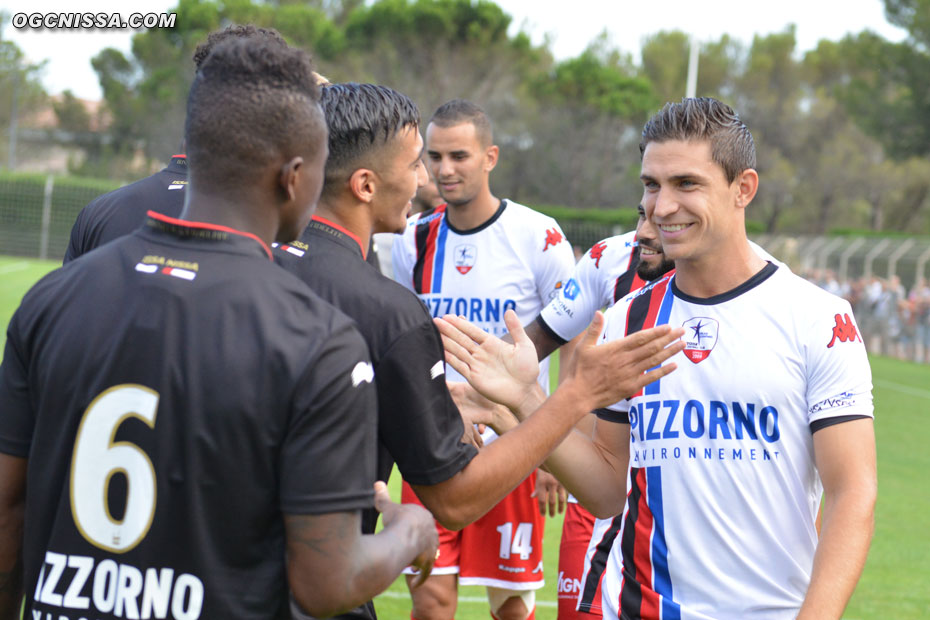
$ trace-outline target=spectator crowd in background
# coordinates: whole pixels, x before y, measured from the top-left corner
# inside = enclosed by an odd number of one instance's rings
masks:
[[[909,291],[903,285],[897,275],[886,279],[875,276],[841,281],[832,270],[814,270],[802,274],[809,280],[824,289],[849,301],[853,308],[863,339],[870,352],[906,360],[930,364],[930,283],[924,278],[918,279]]]

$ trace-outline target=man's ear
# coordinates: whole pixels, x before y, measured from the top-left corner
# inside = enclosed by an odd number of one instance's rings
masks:
[[[736,204],[738,208],[745,209],[753,199],[757,192],[759,183],[759,179],[757,171],[751,168],[742,171],[738,177],[733,181],[736,186]]]
[[[486,163],[485,164],[485,172],[489,172],[493,170],[496,165],[498,161],[499,151],[499,147],[496,145],[492,145],[487,148],[485,156]]]
[[[293,201],[296,199],[300,177],[301,168],[304,164],[303,158],[298,156],[293,158],[281,166],[279,177],[279,183],[284,195],[288,201]]]
[[[369,168],[360,168],[355,170],[349,178],[348,183],[349,188],[355,198],[362,202],[369,203],[373,200],[378,186],[378,181],[377,174]]]

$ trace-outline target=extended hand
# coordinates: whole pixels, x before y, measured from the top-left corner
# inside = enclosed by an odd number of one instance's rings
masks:
[[[432,515],[424,508],[415,504],[397,504],[392,501],[384,482],[378,480],[375,484],[375,507],[382,515],[385,530],[400,528],[400,536],[410,537],[413,549],[418,553],[410,564],[419,571],[417,577],[412,584],[413,588],[420,585],[430,576],[433,565],[438,557],[438,536]]]
[[[510,410],[506,407],[487,399],[475,390],[470,384],[463,382],[447,382],[448,387],[464,421],[476,426],[479,434],[484,432],[486,426],[490,426],[499,436],[514,426],[517,422]]]
[[[666,325],[640,331],[626,337],[596,346],[605,322],[603,313],[598,311],[576,351],[574,360],[575,366],[568,380],[575,383],[579,393],[589,399],[593,409],[605,407],[632,396],[645,386],[665,376],[677,368],[675,363],[661,364],[684,349],[685,343],[676,341],[684,335],[683,327],[673,329]]]
[[[503,317],[515,344],[506,343],[460,317],[450,315],[434,320],[442,336],[446,361],[467,380],[480,394],[493,401],[514,409],[522,402],[535,383],[540,370],[535,347],[524,331],[515,312],[509,309]]]

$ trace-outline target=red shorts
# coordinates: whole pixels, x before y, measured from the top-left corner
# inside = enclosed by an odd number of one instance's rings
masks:
[[[576,610],[582,590],[585,556],[592,534],[595,518],[579,504],[569,501],[566,509],[562,532],[559,552],[558,579],[557,587],[558,597],[558,620],[593,620],[590,614]],[[597,616],[600,616],[598,607]]]
[[[513,590],[525,590],[538,589],[544,585],[542,548],[544,521],[535,498],[531,497],[536,485],[535,471],[513,491],[481,518],[455,533],[436,523],[440,544],[440,554],[431,574],[458,574],[461,585],[480,585]],[[401,503],[420,503],[409,485],[403,482]]]

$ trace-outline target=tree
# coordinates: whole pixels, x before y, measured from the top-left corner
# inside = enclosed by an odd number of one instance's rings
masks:
[[[71,132],[86,132],[90,130],[91,118],[89,113],[83,103],[75,97],[72,91],[68,90],[63,92],[60,100],[53,102],[53,108],[57,118],[59,128]]]
[[[683,31],[662,31],[646,38],[641,51],[643,74],[651,83],[661,102],[680,100],[685,94],[690,52],[690,39]],[[737,70],[737,60],[742,51],[740,45],[726,34],[717,41],[699,45],[698,79],[696,92],[697,96],[708,96],[725,99],[732,94],[733,83]]]
[[[0,134],[5,137],[4,148],[0,149],[0,160],[9,166],[7,159],[9,151],[6,147],[10,138],[8,134],[14,115],[20,119],[24,111],[36,109],[46,99],[46,94],[38,79],[45,63],[32,64],[26,62],[23,52],[16,44],[3,38],[3,30],[8,18],[7,14],[0,12]]]

